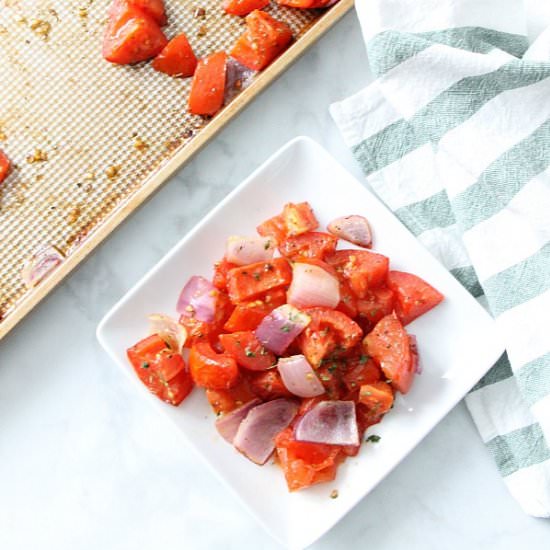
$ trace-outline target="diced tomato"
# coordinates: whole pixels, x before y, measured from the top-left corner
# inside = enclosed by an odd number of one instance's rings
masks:
[[[227,354],[216,354],[209,343],[199,342],[192,346],[189,358],[190,371],[194,381],[198,385],[210,389],[219,390],[228,389],[236,385],[239,379],[239,370],[235,359]]]
[[[368,290],[380,286],[385,282],[389,266],[389,259],[385,256],[373,252],[362,250],[339,250],[325,260],[331,265],[348,280],[351,288],[358,298],[365,298]]]
[[[372,331],[365,338],[363,342],[366,353],[372,357],[379,365],[387,378],[391,381],[392,387],[404,394],[408,392],[412,384],[415,372],[415,365],[409,337],[396,315],[392,313],[379,321]]]
[[[283,209],[283,217],[287,229],[287,233],[289,237],[300,235],[309,231],[316,230],[319,224],[309,203],[307,202],[303,202],[301,203],[286,203]]]
[[[269,5],[270,0],[224,0],[223,4],[223,8],[228,14],[240,16],[244,16],[255,10],[259,10]]]
[[[361,355],[360,357],[347,359],[347,363],[348,369],[343,376],[343,380],[350,393],[358,389],[363,385],[368,384],[372,384],[379,381],[382,377],[382,372],[379,366],[369,357],[365,355]]]
[[[392,389],[390,385],[382,380],[371,384],[365,384],[360,387],[359,396],[359,402],[369,408],[372,412],[373,417],[378,415],[381,416],[390,410],[393,404],[394,398]]]
[[[238,266],[237,265],[227,261],[225,257],[219,261],[214,264],[214,275],[212,281],[213,285],[220,290],[226,290],[227,284],[227,275],[230,270]]]
[[[254,399],[256,396],[251,390],[247,379],[242,377],[236,386],[226,390],[220,390],[206,389],[206,396],[212,408],[216,414],[227,413]]]
[[[287,260],[283,258],[277,258],[267,262],[260,262],[232,269],[228,274],[228,284],[227,286],[230,299],[233,303],[237,303],[249,300],[267,291],[283,287],[291,283],[292,275],[292,270]]]
[[[152,64],[154,69],[172,76],[190,77],[194,74],[197,64],[197,60],[185,34],[181,33],[170,40],[161,52],[154,60]]]
[[[332,0],[276,0],[279,5],[284,6],[301,9],[309,9],[322,8],[328,5]]]
[[[166,38],[155,19],[145,12],[126,1],[120,1],[113,4],[109,12],[110,18],[105,32],[102,53],[104,58],[108,61],[119,64],[131,64],[146,60],[156,56],[161,52],[168,42]]]
[[[341,354],[353,348],[361,340],[362,332],[360,326],[342,312],[325,308],[317,307],[306,309],[307,314],[311,316],[311,322],[297,339],[301,350],[312,366],[318,367],[323,359],[332,353]]]
[[[132,8],[136,8],[144,12],[155,20],[158,25],[162,26],[166,25],[167,21],[164,4],[164,0],[114,0],[108,11],[109,19],[116,14],[120,8],[120,4],[126,4]]]
[[[327,233],[310,231],[296,236],[290,237],[279,244],[279,250],[282,255],[293,261],[299,261],[304,258],[309,259],[314,259],[323,260],[326,255],[333,254],[336,248],[337,242],[337,238],[332,235]]]
[[[219,336],[219,340],[226,353],[233,357],[241,367],[254,371],[262,371],[273,367],[276,363],[276,359],[275,355],[264,347],[258,340],[253,332],[247,331],[243,332],[235,332],[231,334],[223,334]]]
[[[385,287],[380,287],[369,290],[364,298],[357,300],[358,321],[366,332],[370,332],[379,320],[393,311],[394,307],[394,296],[392,291]]]
[[[352,291],[347,281],[341,277],[339,277],[340,285],[340,302],[335,309],[342,312],[352,318],[355,318],[358,314],[358,301],[355,295]]]
[[[221,51],[212,54],[200,60],[196,68],[191,87],[188,104],[190,113],[197,115],[213,115],[217,113],[223,105],[225,88],[226,74],[226,66],[227,56],[225,52]]]
[[[278,435],[275,441],[278,459],[284,472],[288,487],[291,492],[308,487],[315,484],[332,480],[335,478],[337,466],[339,462],[340,446],[334,446],[294,441],[291,429],[286,429]]]
[[[389,271],[387,279],[387,283],[389,287],[395,294],[395,306],[396,314],[404,326],[433,308],[441,302],[444,298],[442,294],[418,276],[406,272],[394,271]]]
[[[256,329],[266,315],[270,313],[273,309],[282,305],[286,302],[286,292],[280,288],[266,293],[265,295],[250,301],[237,304],[228,320],[225,324],[223,329],[229,332],[252,331]]]
[[[10,166],[11,166],[10,162],[7,156],[0,150],[0,184],[5,180],[10,170]]]
[[[153,334],[127,350],[127,355],[137,375],[150,391],[164,401],[176,406],[180,404],[193,388],[193,382],[183,358],[180,354],[171,351],[159,335]]]
[[[256,396],[265,401],[272,400],[281,397],[294,397],[285,386],[277,369],[271,369],[266,371],[248,374],[248,378],[251,390]]]
[[[358,427],[360,439],[362,439],[365,432],[369,427],[374,425],[380,422],[382,418],[382,415],[373,415],[371,409],[367,406],[360,402],[356,404],[356,416]]]
[[[282,214],[280,214],[265,221],[257,227],[257,231],[261,236],[268,237],[273,237],[278,243],[282,243],[286,239],[287,235],[287,229]]]
[[[261,70],[267,66],[289,46],[292,40],[292,31],[288,25],[275,19],[264,11],[255,10],[246,17],[247,30],[239,37],[230,54],[234,58],[242,64],[253,70]]]
[[[331,400],[337,400],[341,398],[343,394],[343,387],[341,374],[337,362],[331,362],[321,365],[317,370],[317,375],[324,387],[326,392],[326,397]]]
[[[296,419],[302,416],[307,412],[310,411],[314,406],[323,401],[326,400],[326,396],[323,395],[310,398],[303,398],[298,411]]]

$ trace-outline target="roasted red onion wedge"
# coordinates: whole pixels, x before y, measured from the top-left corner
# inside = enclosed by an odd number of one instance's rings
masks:
[[[63,254],[56,248],[50,245],[44,245],[37,249],[23,267],[21,274],[23,281],[28,288],[32,288],[37,285],[61,263],[64,258]]]
[[[227,240],[225,257],[227,261],[236,265],[241,266],[266,261],[272,259],[275,251],[276,243],[272,237],[253,237],[231,236]]]
[[[257,406],[251,409],[240,424],[233,441],[234,446],[249,459],[257,464],[263,464],[269,459],[275,448],[274,440],[277,435],[290,424],[297,412],[298,406],[292,401],[285,399],[277,399]]]
[[[359,215],[352,215],[348,216],[337,218],[330,223],[327,228],[329,232],[337,237],[362,247],[369,248],[372,246],[372,234],[368,220],[364,217]]]
[[[306,358],[302,354],[279,359],[277,366],[285,387],[292,393],[297,396],[305,398],[314,397],[325,393],[324,387]]]
[[[322,401],[316,405],[299,420],[295,429],[295,440],[336,445],[359,445],[359,440],[358,429],[355,410],[355,403],[352,401]]]
[[[278,355],[282,354],[292,342],[305,328],[309,324],[311,320],[310,316],[302,312],[293,306],[288,304],[284,304],[274,310],[264,318],[256,330],[255,334],[258,340],[268,349]]]
[[[260,399],[253,399],[240,407],[222,416],[218,417],[215,423],[216,429],[225,440],[232,444],[241,423],[253,408],[262,403]]]
[[[320,266],[307,263],[295,263],[293,266],[293,278],[287,294],[287,299],[289,303],[298,307],[324,307],[335,308],[340,301],[340,284],[336,277],[331,274]]]
[[[216,303],[219,292],[210,281],[201,276],[192,276],[182,290],[177,303],[176,310],[182,315],[186,317],[193,317],[199,321],[208,322],[213,322],[215,315]]]
[[[224,100],[224,104],[226,105],[243,90],[247,88],[252,83],[254,75],[258,73],[239,63],[236,59],[228,56],[226,66],[226,78]]]

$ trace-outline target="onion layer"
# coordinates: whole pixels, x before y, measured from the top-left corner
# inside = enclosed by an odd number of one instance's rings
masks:
[[[311,317],[289,304],[284,304],[274,310],[264,318],[256,330],[255,334],[258,340],[268,349],[278,355],[282,354],[292,342],[305,328],[311,321]]]
[[[324,401],[317,404],[300,419],[295,429],[295,438],[299,441],[303,441],[336,445],[359,445],[359,439],[355,408],[355,403],[352,401]]]
[[[216,303],[219,292],[210,281],[201,276],[192,276],[182,290],[177,303],[176,310],[185,317],[193,317],[199,321],[208,322],[213,322],[215,315]]]
[[[277,366],[283,382],[286,388],[292,393],[297,396],[307,398],[314,397],[325,393],[324,387],[313,369],[304,356],[302,354],[279,359]]]
[[[239,427],[241,423],[252,409],[261,403],[261,400],[257,399],[253,399],[240,407],[222,416],[218,417],[215,423],[216,429],[225,440],[232,444]]]
[[[298,406],[292,401],[285,399],[278,399],[253,407],[240,424],[233,441],[234,446],[248,458],[258,464],[264,464],[274,451],[275,445],[274,440],[277,435],[290,424],[297,412]]]
[[[341,217],[334,220],[329,224],[327,228],[329,232],[337,237],[362,247],[369,248],[372,246],[372,232],[368,221],[365,217],[358,215],[351,215],[349,216]]]
[[[181,353],[187,339],[187,331],[185,327],[169,316],[161,314],[152,314],[148,316],[150,323],[150,334],[157,334],[169,345],[171,349],[179,353]]]
[[[276,244],[274,239],[270,237],[250,237],[232,236],[228,238],[226,248],[226,260],[236,265],[241,266],[271,260],[274,254]]]
[[[293,278],[287,294],[287,299],[289,303],[298,307],[322,307],[335,308],[340,301],[340,285],[338,279],[321,267],[313,264],[305,263],[295,263],[293,266]]]
[[[21,274],[23,281],[28,288],[32,288],[37,285],[62,262],[64,258],[63,254],[56,248],[50,245],[44,245],[37,249],[23,267]]]

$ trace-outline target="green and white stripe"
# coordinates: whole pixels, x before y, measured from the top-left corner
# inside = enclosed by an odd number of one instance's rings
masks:
[[[414,0],[358,2],[357,6],[373,72],[379,79],[351,98],[331,106],[331,113],[372,187],[419,240],[429,249],[474,296],[492,312],[506,344],[506,353],[468,395],[467,406],[510,491],[529,514],[550,518],[550,73],[550,30],[529,48],[520,26],[518,0],[463,0],[459,11],[451,0],[426,3]],[[491,25],[495,12],[504,12],[497,29]]]

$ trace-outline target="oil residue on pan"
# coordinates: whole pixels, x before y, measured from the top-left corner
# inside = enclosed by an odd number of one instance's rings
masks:
[[[216,123],[216,117],[210,120],[185,113],[190,79],[175,79],[154,71],[148,63],[125,67],[111,65],[101,58],[101,45],[109,0],[0,0],[0,147],[13,162],[12,171],[0,188],[0,337],[2,332],[2,320],[17,313],[17,309],[28,291],[21,276],[22,268],[35,251],[45,246],[53,246],[68,258],[138,190],[146,185],[167,160],[190,144],[208,126]],[[169,24],[165,29],[168,38],[185,31],[198,57],[222,49],[227,51],[243,31],[243,19],[223,13],[220,0],[166,0]],[[297,40],[324,15],[324,11],[283,8],[273,3],[267,11],[291,26]]]

